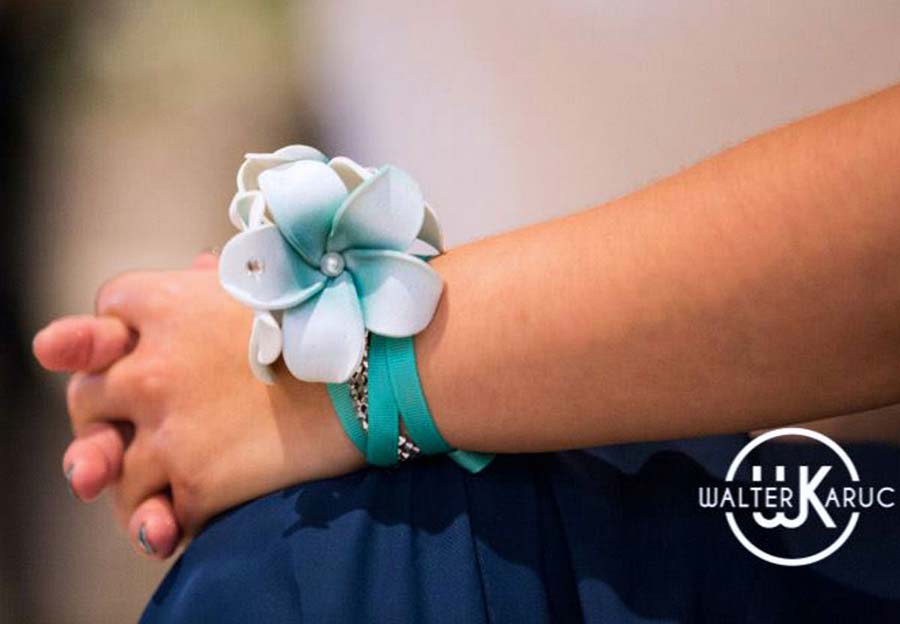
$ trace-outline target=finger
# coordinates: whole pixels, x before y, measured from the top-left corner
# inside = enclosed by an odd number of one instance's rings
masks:
[[[111,385],[108,374],[102,373],[85,373],[79,372],[72,375],[68,383],[66,394],[67,406],[70,420],[74,434],[78,437],[86,435],[91,428],[109,420],[118,419],[124,419],[127,415],[127,406],[124,398],[116,395],[114,391],[110,389]]]
[[[169,496],[165,494],[156,494],[140,503],[130,518],[128,530],[132,544],[137,552],[145,556],[161,560],[168,558],[176,550],[181,534]]]
[[[155,412],[158,399],[160,380],[141,362],[129,358],[120,361],[103,373],[91,373],[77,372],[70,378],[66,393],[67,407],[73,430],[76,436],[81,436],[100,423],[114,421],[127,421],[139,426],[143,424],[145,416],[152,416]]]
[[[75,439],[68,447],[63,457],[63,468],[70,490],[75,497],[82,501],[89,502],[97,498],[103,490],[117,479],[121,470],[123,456],[126,444],[126,436],[117,425],[106,423],[97,425],[82,436]]]
[[[84,315],[67,317],[54,321],[37,333],[33,341],[33,351],[40,364],[48,370],[59,372],[72,372],[80,370],[93,372],[103,370],[128,353],[134,347],[136,335],[121,320],[110,317],[97,317]]]
[[[139,506],[146,500],[167,490],[169,486],[169,480],[162,463],[155,455],[150,444],[142,437],[144,432],[137,430],[135,439],[125,452],[120,477],[112,491],[113,493],[117,519],[123,527],[129,527],[130,520]]]
[[[191,265],[191,269],[198,270],[212,270],[218,268],[218,259],[219,261],[217,250],[206,250],[194,257]]]
[[[109,280],[98,289],[95,301],[95,311],[98,316],[114,316],[119,318],[132,328],[139,330],[143,320],[147,315],[157,312],[165,296],[165,273],[160,271],[135,271],[122,274]]]

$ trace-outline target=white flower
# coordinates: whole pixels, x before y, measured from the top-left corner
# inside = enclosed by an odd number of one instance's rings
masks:
[[[314,147],[287,146],[271,154],[248,154],[237,175],[238,190],[229,209],[231,221],[242,231],[225,245],[220,261],[220,279],[227,292],[256,311],[250,341],[250,362],[255,374],[265,382],[273,382],[270,366],[282,354],[289,372],[301,380],[334,383],[345,382],[362,359],[366,331],[399,338],[417,333],[429,325],[444,286],[439,276],[422,259],[406,252],[417,237],[442,252],[443,244],[439,222],[410,176],[391,165],[372,171],[342,156],[329,160]]]

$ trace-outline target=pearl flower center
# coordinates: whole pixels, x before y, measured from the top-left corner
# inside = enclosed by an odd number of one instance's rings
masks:
[[[343,256],[337,252],[328,252],[321,257],[320,264],[320,269],[327,277],[337,277],[344,271],[345,263]]]

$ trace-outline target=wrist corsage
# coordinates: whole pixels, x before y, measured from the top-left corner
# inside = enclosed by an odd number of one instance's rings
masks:
[[[408,252],[418,238],[440,254],[444,247],[439,221],[411,176],[396,167],[366,168],[345,157],[328,158],[312,147],[293,145],[268,154],[248,154],[236,177],[238,190],[229,208],[230,221],[241,231],[223,247],[219,268],[222,286],[231,296],[254,310],[248,359],[254,375],[265,383],[275,383],[271,366],[281,356],[290,374],[304,381],[325,383],[346,432],[373,464],[386,465],[410,455],[409,448],[426,453],[449,452],[450,448],[437,431],[427,409],[416,372],[411,337],[429,325],[443,290],[443,281],[422,257]],[[347,382],[355,374],[356,381],[365,356],[368,382],[365,420],[361,419]],[[491,457],[457,451],[454,458],[469,469],[481,469]],[[400,432],[400,417],[412,439]],[[409,395],[417,395],[414,407]]]

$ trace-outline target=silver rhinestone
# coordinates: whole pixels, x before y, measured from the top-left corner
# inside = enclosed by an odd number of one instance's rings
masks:
[[[345,262],[343,257],[340,253],[334,252],[328,252],[321,257],[320,264],[320,269],[326,276],[333,277],[339,276],[343,271],[345,267]]]
[[[263,259],[256,257],[251,257],[246,264],[246,268],[249,274],[257,276],[265,271],[265,263]]]
[[[369,341],[370,336],[367,331],[365,335],[366,345],[361,362],[353,372],[348,382],[350,397],[354,405],[357,418],[364,432],[368,433],[368,363]],[[397,450],[398,462],[404,462],[415,458],[421,453],[421,449],[406,435],[401,432],[398,438]]]

